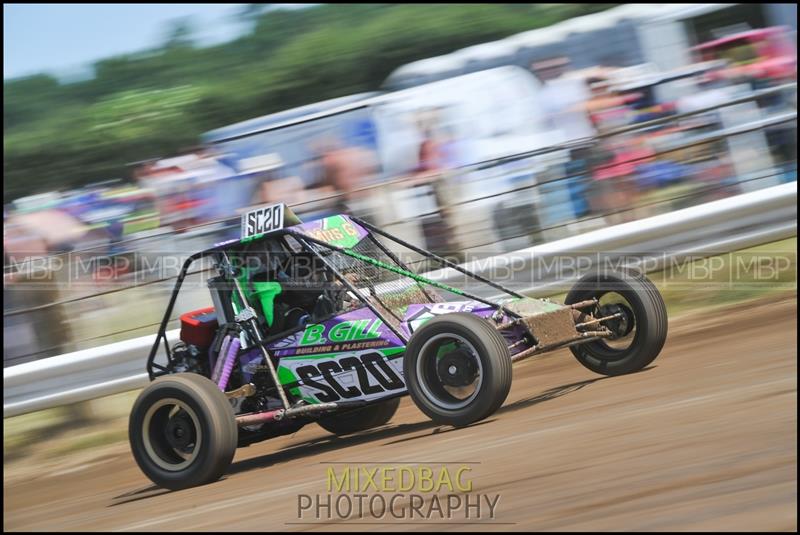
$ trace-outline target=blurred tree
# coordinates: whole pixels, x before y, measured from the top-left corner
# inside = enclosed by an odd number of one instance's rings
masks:
[[[164,49],[169,50],[188,48],[193,48],[194,44],[193,35],[193,26],[191,17],[183,17],[175,20],[171,23],[167,38],[164,44]]]
[[[251,21],[261,15],[267,10],[273,8],[274,4],[264,4],[250,3],[244,5],[237,14],[237,17],[241,20],[245,22]]]
[[[4,131],[21,124],[35,120],[43,116],[46,109],[42,101],[50,101],[56,98],[60,88],[57,79],[48,75],[43,74],[29,77],[14,79],[4,83]]]

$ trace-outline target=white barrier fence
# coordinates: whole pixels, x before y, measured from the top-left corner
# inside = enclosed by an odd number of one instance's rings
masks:
[[[551,294],[568,284],[563,271],[544,269],[552,259],[575,258],[593,253],[597,262],[601,260],[598,251],[609,252],[610,256],[602,255],[603,261],[636,256],[649,257],[644,267],[658,270],[666,263],[682,258],[708,256],[732,251],[796,235],[797,205],[797,183],[793,182],[649,218],[619,225],[469,263],[463,267],[489,277],[500,271],[513,272],[513,279],[505,284],[514,290],[540,296]],[[3,376],[4,396],[4,418],[48,408],[82,401],[141,388],[148,383],[145,362],[156,334],[4,368]],[[449,268],[426,274],[429,278],[442,282],[463,281],[465,276]],[[178,330],[168,331],[170,342],[178,338]],[[478,288],[466,288],[481,294]]]
[[[547,296],[559,291],[569,281],[564,275],[570,275],[570,269],[560,269],[567,265],[580,266],[583,270],[591,268],[599,261],[614,265],[623,257],[647,257],[642,267],[649,271],[661,269],[666,263],[690,257],[724,253],[796,235],[797,204],[797,182],[792,182],[598,230],[508,253],[467,263],[463,267],[487,278],[502,278],[511,272],[512,278],[503,280],[503,284],[513,290],[533,296]],[[471,285],[462,274],[450,267],[427,274],[430,279],[445,283],[456,283],[476,293],[490,296],[485,285]],[[593,256],[594,265],[579,264]]]

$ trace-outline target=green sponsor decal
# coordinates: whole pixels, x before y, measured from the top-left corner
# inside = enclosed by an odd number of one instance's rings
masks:
[[[322,324],[311,324],[306,326],[300,344],[301,346],[318,344],[323,342],[322,334],[324,333],[325,326]]]
[[[258,240],[266,235],[266,233],[260,233],[262,234],[258,234],[240,239],[240,243],[244,244]]]
[[[359,320],[350,320],[341,322],[330,328],[327,339],[324,337],[325,331],[325,324],[313,324],[306,326],[299,345],[302,346],[315,345],[330,342],[338,343],[374,339],[380,337],[379,329],[382,324],[382,320],[378,319],[363,319]]]
[[[316,239],[336,246],[348,249],[357,245],[360,240],[359,233],[355,225],[347,218],[340,215],[325,218],[321,221],[321,228],[305,230],[303,232]]]
[[[299,380],[298,379],[291,370],[285,367],[279,366],[277,370],[278,378],[281,384],[281,385],[285,385],[295,383]]]
[[[346,321],[338,324],[331,328],[329,335],[330,340],[334,342],[341,342],[363,340],[378,338],[379,334],[378,329],[382,324],[382,320],[378,319],[373,320],[367,319],[352,321]]]
[[[279,366],[277,370],[278,378],[282,386],[283,385],[296,384],[299,380],[292,371],[291,369],[281,366]],[[310,404],[318,404],[319,400],[312,396],[303,394],[298,386],[289,388],[289,392],[294,396],[299,397]]]
[[[307,403],[312,404],[317,404],[321,402],[313,396],[302,396],[302,399],[306,401]],[[298,391],[299,393],[299,388]]]
[[[345,354],[350,354],[363,351],[378,352],[387,357],[405,351],[405,347],[391,347],[389,348],[379,348],[359,350],[356,351],[346,350],[338,352],[317,353],[308,355],[299,355],[285,356],[281,357],[281,361],[295,361],[318,360],[329,360],[337,358]]]
[[[386,357],[392,356],[405,351],[405,347],[394,347],[396,348],[390,348],[381,350],[377,350]]]

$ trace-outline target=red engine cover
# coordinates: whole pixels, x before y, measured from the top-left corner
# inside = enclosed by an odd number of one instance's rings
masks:
[[[189,312],[180,316],[181,326],[180,335],[180,339],[187,344],[191,344],[203,348],[209,347],[212,343],[218,327],[218,322],[216,316],[214,307],[210,307]]]

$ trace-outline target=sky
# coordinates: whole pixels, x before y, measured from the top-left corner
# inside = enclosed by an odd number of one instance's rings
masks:
[[[24,76],[44,71],[62,77],[80,76],[90,72],[89,67],[93,61],[110,56],[137,51],[155,46],[164,41],[171,20],[190,16],[196,31],[195,36],[201,44],[217,43],[232,39],[246,28],[234,16],[245,4],[4,4],[3,10],[4,78]],[[276,4],[287,7],[303,7],[304,4]]]

